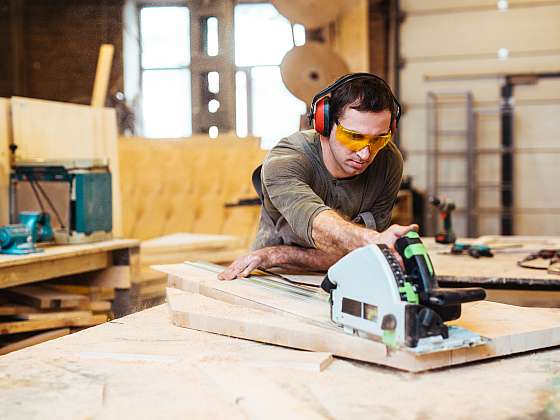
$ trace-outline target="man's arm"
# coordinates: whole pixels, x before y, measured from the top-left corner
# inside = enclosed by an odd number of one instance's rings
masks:
[[[258,268],[267,269],[271,267],[278,267],[292,270],[315,271],[325,271],[343,256],[343,254],[329,253],[316,249],[282,245],[276,246],[266,247],[255,251],[248,255],[243,256],[237,259],[223,272],[218,275],[219,280],[232,280],[239,277],[246,277],[254,270]]]
[[[238,258],[223,272],[217,276],[222,280],[232,280],[239,277],[246,277],[257,268],[267,269],[271,267],[279,267],[289,269],[297,269],[307,271],[325,271],[342,257],[354,249],[370,244],[384,244],[393,249],[397,239],[411,230],[418,230],[418,225],[407,226],[393,225],[381,233],[368,229],[347,221],[332,210],[327,210],[319,213],[313,221],[313,231],[312,235],[317,249],[281,245],[263,248],[255,251],[250,254]]]
[[[371,244],[385,244],[394,250],[394,245],[397,239],[410,231],[419,229],[417,225],[402,226],[400,225],[392,225],[386,230],[380,233],[374,230],[366,228],[348,221],[332,210],[327,210],[319,213],[314,219],[312,235],[316,248],[330,254],[345,254],[357,248]]]

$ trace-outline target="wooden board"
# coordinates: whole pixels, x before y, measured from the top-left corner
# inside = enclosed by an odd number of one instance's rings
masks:
[[[17,321],[0,323],[0,335],[20,333],[22,332],[35,331],[67,327],[82,327],[100,324],[107,321],[107,315],[92,315],[87,317],[80,317],[64,319],[39,320]]]
[[[98,108],[82,105],[17,97],[13,97],[11,101],[12,113],[13,141],[18,147],[16,153],[16,160],[53,160],[76,159],[108,159],[112,178],[113,220],[113,234],[118,237],[123,235],[122,223],[119,159],[118,154],[118,134],[115,110],[108,108]]]
[[[22,320],[70,320],[84,318],[88,318],[92,316],[92,312],[88,311],[75,311],[72,310],[68,311],[53,312],[35,313],[30,313],[17,315],[16,318]]]
[[[44,248],[44,252],[18,256],[10,255],[0,255],[0,287],[7,287],[74,274],[103,269],[112,266],[115,253],[124,252],[139,245],[139,241],[122,239],[79,245],[50,246]]]
[[[15,301],[30,305],[39,309],[70,309],[77,308],[84,302],[88,300],[85,296],[74,294],[61,292],[43,287],[39,286],[19,286],[2,290],[2,293],[7,295],[11,299]]]
[[[141,256],[156,255],[171,253],[176,253],[190,251],[221,249],[228,247],[236,247],[240,245],[240,239],[236,237],[228,235],[215,235],[203,234],[181,233],[176,233],[142,241],[140,249]]]
[[[222,282],[217,279],[215,274],[204,269],[186,265],[157,266],[156,268],[170,275],[170,283],[181,286],[187,292],[209,297],[214,300],[200,299],[196,302],[183,304],[182,323],[205,330],[206,326],[213,332],[309,350],[327,351],[340,356],[415,372],[461,364],[468,362],[560,345],[560,309],[523,308],[483,301],[463,305],[463,315],[459,320],[449,324],[464,327],[491,340],[488,344],[472,348],[421,355],[415,355],[405,350],[398,350],[387,354],[385,344],[348,335],[329,321],[329,305],[326,301],[298,299],[261,285],[253,280]],[[194,309],[190,312],[189,305]]]
[[[18,350],[64,336],[70,333],[70,328],[63,328],[34,335],[34,336],[19,340],[6,345],[0,348],[0,355],[4,355],[12,352]]]

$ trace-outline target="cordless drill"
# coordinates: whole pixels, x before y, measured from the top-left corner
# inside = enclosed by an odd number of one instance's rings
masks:
[[[446,198],[441,199],[434,196],[429,199],[430,203],[438,209],[441,219],[442,217],[444,231],[437,234],[435,238],[436,242],[444,244],[453,244],[456,240],[456,236],[452,228],[452,222],[451,213],[456,207],[454,202]]]

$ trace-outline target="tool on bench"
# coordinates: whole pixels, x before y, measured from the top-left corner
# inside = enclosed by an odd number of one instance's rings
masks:
[[[429,202],[439,210],[440,216],[443,221],[443,225],[444,231],[439,233],[435,236],[435,241],[439,243],[446,244],[453,244],[456,240],[456,236],[453,230],[452,226],[452,222],[451,213],[456,207],[454,202],[446,198],[441,199],[437,197],[430,197]]]
[[[322,288],[330,293],[331,311],[331,319],[337,324],[343,326],[345,331],[369,338],[381,340],[390,348],[401,347],[418,354],[479,345],[487,342],[484,338],[465,329],[446,325],[443,322],[459,319],[461,312],[461,304],[485,299],[485,291],[480,288],[439,288],[432,263],[422,242],[416,232],[411,232],[397,240],[396,248],[403,260],[405,267],[404,272],[390,249],[383,245],[369,245],[352,251],[331,267],[322,284]]]
[[[543,270],[547,270],[551,274],[560,274],[560,249],[543,249],[535,253],[530,254],[521,260],[517,262],[517,265],[524,268]],[[528,262],[537,260],[539,259],[542,260],[550,260],[550,263],[546,266],[531,264]]]
[[[44,251],[35,247],[35,243],[52,241],[54,236],[49,214],[42,212],[21,212],[19,216],[20,223],[5,226],[0,228],[0,253],[12,255],[22,255]]]
[[[51,215],[56,243],[83,243],[112,239],[112,195],[111,176],[107,159],[77,159],[72,160],[37,162],[18,162],[12,167],[10,190],[10,210],[11,222],[15,223],[16,219],[22,210],[35,210]]]
[[[452,247],[450,253],[456,255],[461,255],[466,253],[467,254],[474,258],[487,257],[493,257],[494,255],[490,247],[486,245],[472,244],[455,243]]]

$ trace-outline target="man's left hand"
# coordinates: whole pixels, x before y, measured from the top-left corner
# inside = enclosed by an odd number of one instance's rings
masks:
[[[267,253],[265,249],[261,249],[253,252],[251,254],[242,256],[238,258],[225,270],[218,275],[218,279],[223,280],[233,280],[235,279],[249,276],[252,271],[259,267],[263,268],[267,268]]]

